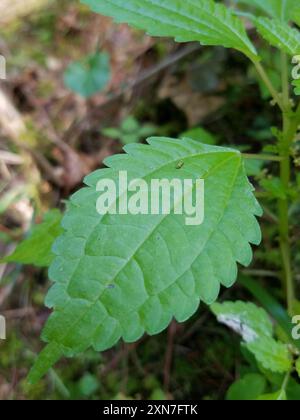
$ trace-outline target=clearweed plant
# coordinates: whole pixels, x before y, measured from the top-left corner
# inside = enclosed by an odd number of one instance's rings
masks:
[[[152,124],[140,124],[138,120],[132,116],[129,116],[124,119],[121,124],[120,128],[113,127],[109,127],[102,130],[102,134],[108,137],[113,139],[118,140],[124,145],[132,143],[137,143],[141,140],[155,134],[157,130],[156,126]]]
[[[217,319],[241,335],[243,353],[253,369],[228,391],[227,399],[255,399],[278,400],[293,399],[299,391],[300,361],[300,343],[292,332],[294,326],[292,317],[299,314],[291,240],[290,206],[299,206],[300,179],[299,174],[299,146],[300,104],[297,98],[299,91],[300,17],[298,0],[245,0],[229,2],[218,2],[208,0],[83,0],[93,11],[145,31],[152,36],[170,37],[179,42],[199,42],[205,46],[220,46],[233,49],[246,56],[272,99],[270,106],[281,115],[282,126],[272,130],[274,140],[262,155],[244,154],[234,149],[207,144],[191,138],[176,139],[153,137],[144,145],[126,140],[125,154],[113,156],[105,160],[106,167],[85,177],[85,187],[72,196],[62,220],[63,234],[60,225],[61,214],[51,214],[28,240],[35,243],[30,252],[28,242],[9,259],[42,265],[45,261],[35,261],[33,252],[39,232],[47,238],[47,260],[50,264],[49,277],[54,283],[46,298],[46,305],[54,310],[45,326],[42,337],[47,344],[38,357],[29,376],[30,382],[37,382],[62,356],[71,357],[92,347],[99,352],[109,349],[121,339],[128,343],[138,340],[144,333],[157,334],[166,328],[174,317],[179,322],[185,321],[196,312],[201,301],[210,306]],[[105,214],[100,217],[96,210],[98,195],[96,186],[100,179],[109,178],[117,183],[119,171],[126,171],[130,180],[139,178],[149,182],[153,179],[203,179],[205,183],[205,220],[200,226],[186,226],[183,215],[173,213],[156,215],[136,214]],[[261,180],[261,184],[276,205],[276,226],[282,266],[282,285],[286,301],[286,311],[258,282],[241,275],[239,281],[265,309],[244,301],[216,303],[221,286],[231,287],[238,278],[237,263],[248,267],[253,257],[250,244],[260,245],[262,232],[256,219],[264,214],[246,174],[245,163],[252,160],[272,162],[277,168],[277,176]],[[246,31],[246,22],[250,23],[260,37],[256,44],[266,43],[271,52],[278,51],[280,55],[280,89],[275,86],[264,65],[263,57]],[[50,245],[56,236],[52,250]],[[121,192],[115,201],[122,198]]]
[[[88,98],[105,89],[110,79],[110,72],[109,57],[107,53],[97,52],[85,57],[79,61],[73,62],[67,68],[64,75],[64,83],[68,88],[84,98]]]

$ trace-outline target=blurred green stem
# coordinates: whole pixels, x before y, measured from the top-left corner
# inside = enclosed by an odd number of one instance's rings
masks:
[[[282,77],[282,97],[284,112],[289,112],[291,109],[289,91],[290,90],[289,83],[289,72],[287,54],[283,52],[281,52],[281,57]]]
[[[284,111],[284,107],[282,102],[282,98],[273,85],[273,84],[264,68],[261,64],[260,62],[254,61],[253,62],[253,63],[259,75],[264,83],[265,84],[274,100],[282,111]]]
[[[273,155],[255,154],[243,153],[242,155],[244,159],[253,160],[258,160],[278,162],[282,161],[282,157],[280,156]]]
[[[288,192],[291,180],[291,166],[290,149],[296,135],[300,121],[300,104],[296,112],[292,111],[290,102],[289,87],[288,61],[286,53],[281,53],[282,73],[282,85],[283,111],[283,128],[282,139],[279,139],[279,150],[282,160],[280,163],[280,178],[286,192],[286,198],[278,200],[279,226],[279,236],[280,248],[282,257],[284,274],[284,280],[286,287],[286,291],[288,311],[291,316],[293,315],[293,309],[295,298],[295,290],[291,260],[291,249],[289,237],[289,199]]]
[[[283,159],[280,163],[280,178],[286,192],[286,198],[278,200],[279,225],[280,243],[280,248],[282,256],[283,265],[287,296],[288,308],[289,314],[293,315],[293,305],[295,298],[295,294],[293,277],[291,263],[291,251],[289,237],[289,202],[288,191],[290,186],[291,176],[291,169],[290,148],[297,132],[299,121],[300,123],[300,114],[294,113],[291,115],[287,113],[283,113],[283,134],[282,139],[280,142],[280,155]]]
[[[253,62],[256,68],[258,73],[268,89],[274,100],[281,109],[283,117],[283,129],[282,134],[278,140],[280,163],[280,178],[286,192],[285,199],[278,199],[279,237],[280,249],[282,257],[283,266],[284,284],[286,288],[287,304],[289,314],[293,316],[293,309],[295,298],[295,288],[294,284],[291,260],[291,250],[289,236],[289,196],[288,192],[290,187],[291,177],[291,168],[290,149],[296,135],[300,121],[300,103],[297,110],[293,111],[291,105],[289,92],[290,88],[289,83],[289,76],[287,55],[283,52],[281,56],[282,66],[282,94],[277,92],[262,65],[258,62]]]

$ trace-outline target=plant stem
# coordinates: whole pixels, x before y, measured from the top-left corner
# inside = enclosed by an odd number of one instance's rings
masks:
[[[267,87],[274,100],[278,105],[282,111],[284,111],[284,107],[279,93],[277,91],[273,85],[261,63],[256,61],[253,61],[254,66],[255,66],[258,73],[263,81]]]
[[[289,88],[290,90],[289,84],[288,65],[287,54],[283,52],[281,52],[281,57],[282,77],[282,90],[283,106],[285,110],[285,112],[287,112],[291,110],[289,94]]]
[[[292,116],[288,113],[283,113],[283,137],[280,143],[280,155],[283,159],[280,163],[280,178],[285,190],[287,194],[285,198],[278,201],[279,222],[280,248],[282,256],[285,283],[286,287],[287,301],[289,314],[293,316],[293,305],[295,298],[295,294],[294,285],[291,262],[291,252],[289,238],[289,206],[288,191],[290,184],[291,174],[290,148],[297,131],[300,118],[300,108]]]
[[[291,171],[290,148],[296,135],[300,121],[300,104],[295,112],[292,111],[290,102],[289,91],[289,79],[287,55],[283,52],[281,56],[282,66],[282,96],[277,92],[262,65],[258,62],[253,62],[258,73],[268,89],[274,100],[281,109],[283,117],[283,129],[282,138],[279,139],[279,146],[280,178],[286,192],[286,198],[278,200],[279,226],[279,235],[280,249],[283,263],[284,279],[286,290],[288,311],[290,315],[293,315],[293,307],[295,299],[295,293],[291,259],[291,250],[289,238],[289,204],[288,191],[290,186],[291,176]]]
[[[283,159],[280,163],[280,178],[286,192],[287,193],[285,199],[279,199],[278,203],[280,246],[282,257],[286,290],[288,311],[291,316],[293,315],[293,307],[295,299],[295,290],[294,283],[291,260],[291,250],[289,238],[289,201],[288,194],[291,178],[291,169],[290,148],[297,132],[300,121],[300,103],[296,111],[297,112],[292,112],[290,103],[289,90],[289,85],[288,62],[286,53],[281,52],[282,78],[283,117],[283,135],[279,142],[280,155]]]
[[[278,162],[282,161],[283,158],[281,156],[271,155],[257,154],[253,154],[243,153],[242,155],[244,159],[258,160],[269,161]]]

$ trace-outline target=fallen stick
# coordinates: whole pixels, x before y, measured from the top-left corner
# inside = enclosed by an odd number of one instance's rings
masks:
[[[0,5],[0,24],[7,24],[23,16],[29,15],[34,11],[44,6],[48,3],[48,0],[28,0],[24,1],[16,0],[1,0]]]

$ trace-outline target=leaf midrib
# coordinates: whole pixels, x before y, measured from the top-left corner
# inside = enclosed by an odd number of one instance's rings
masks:
[[[147,237],[143,241],[129,258],[123,260],[126,262],[114,277],[114,280],[134,257],[136,254],[157,228],[169,215],[165,215],[165,216],[161,218],[158,224],[154,226],[154,228]],[[231,154],[228,158],[223,160],[205,173],[202,177],[202,179],[206,179],[209,176],[216,170],[220,167],[224,165],[230,160],[239,156],[236,152],[222,152],[225,154]],[[157,172],[168,166],[173,165],[178,162],[178,158],[175,159],[157,167],[153,170],[143,175],[140,179],[150,178]],[[181,160],[189,159],[194,158],[204,158],[204,156],[212,155],[216,154],[222,154],[219,152],[211,152],[207,153],[202,153],[190,154],[184,157],[181,157]],[[94,230],[98,228],[98,227],[110,214],[106,213],[95,227]],[[86,242],[88,242],[93,232],[86,238]],[[117,201],[118,200],[126,193],[124,193],[117,197]],[[100,293],[99,297],[102,295]]]
[[[135,257],[137,253],[160,225],[165,219],[169,215],[165,215],[155,227],[139,245],[132,254],[127,260],[127,261],[120,269],[110,281],[110,283],[114,281],[117,277]],[[104,289],[97,297],[94,301],[90,302],[90,305],[87,309],[74,323],[65,336],[62,337],[61,340],[65,340],[73,331],[77,324],[79,324],[84,317],[98,302],[104,292]],[[214,166],[211,170],[207,171],[206,176],[207,177],[215,171],[227,163],[232,159],[238,156],[236,153],[231,154],[231,156]],[[235,182],[241,165],[237,165],[237,170],[230,188],[228,198],[232,192],[232,187]],[[228,200],[227,199],[223,211],[216,226],[219,225],[225,213],[225,209],[228,204]],[[214,232],[213,228],[210,234],[201,251],[203,253],[203,249],[210,239]],[[180,276],[179,275],[173,283],[175,283]],[[195,261],[201,253],[196,256]],[[174,162],[178,162],[177,158]],[[193,155],[189,155],[188,158],[189,158]],[[152,172],[157,172],[157,169]],[[212,152],[207,154],[213,154]],[[203,154],[199,155],[203,157]],[[168,165],[171,163],[169,161]],[[96,329],[99,327],[97,325]],[[197,154],[193,156],[197,156]],[[116,319],[118,323],[119,321]]]

